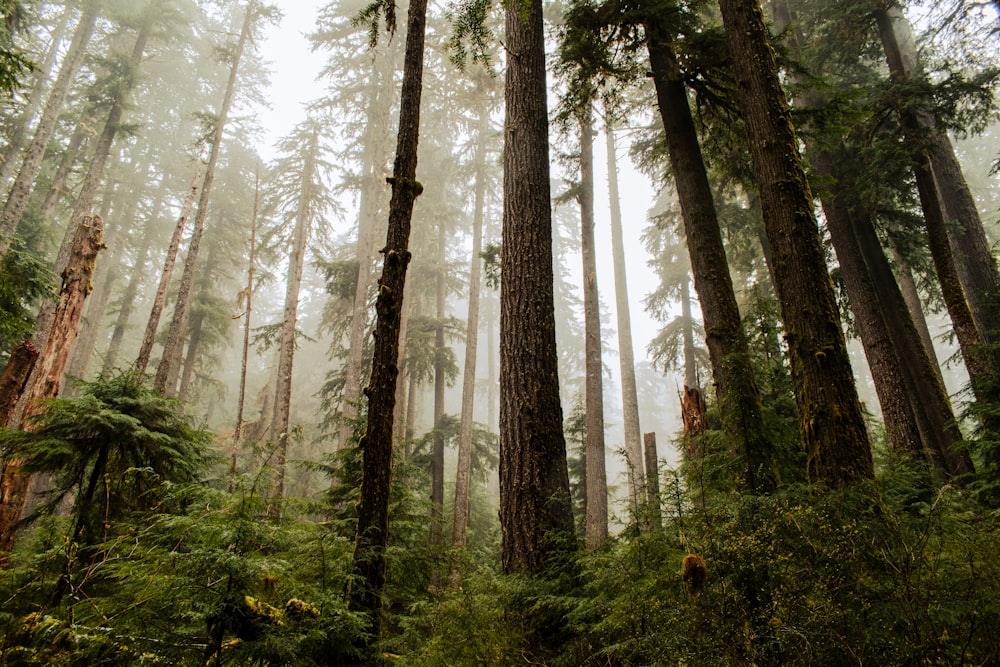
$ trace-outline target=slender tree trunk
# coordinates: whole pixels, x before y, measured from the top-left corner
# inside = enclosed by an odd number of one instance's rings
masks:
[[[434,398],[433,415],[434,423],[431,468],[431,511],[430,544],[433,548],[443,545],[444,489],[444,470],[445,442],[443,426],[446,383],[445,358],[446,344],[444,322],[446,310],[446,260],[445,245],[447,237],[443,221],[438,222],[438,250],[436,284],[436,309],[434,379]],[[440,582],[440,575],[435,570],[432,574],[432,585],[437,586]]]
[[[246,383],[248,364],[253,302],[256,253],[256,236],[259,213],[260,195],[260,180],[258,171],[255,181],[255,193],[252,219],[247,278],[247,284],[239,299],[241,304],[245,301],[244,325],[241,358],[241,368],[236,419],[233,438],[233,449],[229,472],[230,476],[229,493],[233,491],[233,478],[237,471],[239,452],[243,431],[243,424],[245,408]]]
[[[69,192],[67,184],[74,165],[81,152],[81,148],[89,135],[89,126],[82,118],[78,123],[68,143],[61,160],[55,172],[51,183],[39,210],[39,220],[47,222],[53,220],[57,205]]]
[[[619,188],[617,150],[612,119],[606,110],[606,147],[612,245],[620,369],[622,396],[624,443],[631,506],[637,509],[641,502],[644,483],[644,474],[640,424],[639,417],[631,323]]]
[[[212,140],[210,154],[201,190],[191,238],[178,291],[177,300],[161,359],[154,378],[154,387],[167,396],[175,395],[184,337],[187,327],[192,297],[192,291],[200,246],[204,231],[211,192],[222,144],[223,135],[234,98],[240,64],[247,44],[256,15],[254,0],[250,0],[247,4],[240,36],[234,52],[228,80]]]
[[[370,382],[366,392],[369,402],[367,431],[359,443],[363,459],[362,487],[358,508],[358,525],[354,556],[354,570],[358,578],[351,586],[348,596],[349,609],[367,614],[372,622],[373,636],[378,637],[381,629],[381,593],[385,583],[386,571],[385,551],[388,541],[388,517],[390,484],[392,469],[392,440],[395,394],[398,371],[399,330],[407,266],[411,256],[408,249],[413,205],[424,187],[415,179],[416,169],[427,5],[425,0],[411,0],[408,14],[396,157],[391,180],[392,192],[382,274],[376,306],[375,348]]]
[[[940,368],[940,364],[924,312],[922,302],[913,275],[912,266],[892,238],[892,228],[890,227],[889,247],[896,270],[895,274],[911,318],[916,326],[922,342],[933,364],[935,372],[943,381]]]
[[[195,173],[168,247],[151,311],[135,365],[136,372],[142,375],[146,371],[164,307],[166,298],[186,223],[194,204],[199,189],[198,184],[202,164],[200,160],[196,164]]]
[[[504,195],[500,341],[500,521],[503,535],[501,552],[503,572],[539,574],[559,561],[558,555],[573,547],[575,541],[560,401],[555,330],[549,170],[548,120],[542,0],[531,0],[527,3],[509,4],[506,9],[506,46],[509,54],[505,79]]]
[[[319,136],[313,133],[307,148],[303,166],[302,187],[299,198],[291,254],[289,258],[289,274],[287,282],[280,342],[277,380],[275,392],[275,404],[271,427],[270,439],[276,448],[274,459],[275,478],[270,497],[277,499],[284,498],[284,484],[292,390],[293,368],[298,315],[298,308],[306,254],[309,244],[312,204]]]
[[[681,208],[690,260],[702,313],[706,340],[726,436],[731,439],[731,448],[744,458],[744,479],[748,488],[757,491],[772,491],[777,482],[774,466],[774,447],[767,437],[763,422],[761,399],[750,363],[748,348],[734,291],[714,203],[714,197],[701,154],[700,144],[688,102],[687,93],[673,49],[672,38],[662,18],[650,17],[646,24],[647,42],[659,110],[665,129],[670,160]]]
[[[382,180],[388,153],[386,144],[389,133],[389,119],[391,108],[391,98],[394,40],[375,47],[374,75],[370,83],[367,119],[364,141],[365,151],[364,178],[361,185],[358,225],[357,256],[358,272],[352,311],[347,358],[345,362],[345,382],[341,404],[341,424],[337,439],[338,450],[347,446],[358,411],[362,383],[361,370],[364,345],[369,323],[369,297],[372,279],[374,256],[374,237],[376,222],[384,206],[385,190]]]
[[[586,487],[585,545],[592,550],[603,544],[608,539],[608,515],[604,425],[602,341],[594,232],[593,119],[589,107],[580,120],[580,168],[581,180],[579,198],[581,217],[581,243],[583,286],[583,300],[585,316],[585,355]]]
[[[411,381],[411,375],[407,369],[407,344],[408,326],[413,307],[413,298],[404,290],[399,338],[399,349],[397,365],[400,370],[401,375],[397,380],[397,385],[393,417],[394,431],[393,438],[395,450],[402,453],[404,459],[409,458],[409,444],[413,437],[411,424],[414,417],[408,410],[410,404],[409,397],[414,390],[414,385]]]
[[[480,110],[477,149],[475,160],[475,178],[473,220],[473,232],[469,288],[469,299],[461,409],[458,444],[458,458],[456,475],[452,545],[462,547],[466,545],[471,487],[472,457],[472,445],[476,372],[478,353],[479,318],[482,264],[481,258],[484,220],[486,187],[486,135],[489,130],[489,107],[484,104]]]
[[[97,17],[97,3],[88,3],[79,20],[71,42],[49,96],[32,140],[25,153],[23,162],[0,217],[0,257],[6,255],[12,238],[25,209],[30,195],[40,170],[45,150],[54,131],[71,84],[82,62],[83,56],[94,30]]]
[[[12,133],[8,138],[8,143],[3,150],[2,162],[0,162],[0,190],[6,190],[6,185],[12,176],[31,125],[35,119],[45,93],[49,79],[65,35],[70,18],[74,11],[72,7],[65,6],[51,34],[52,36],[44,59],[33,72],[31,90],[27,97],[27,103],[15,121]]]
[[[683,337],[684,371],[684,383],[687,388],[700,390],[699,385],[697,363],[694,340],[694,323],[692,309],[692,303],[689,280],[686,274],[681,283],[681,297]]]
[[[646,489],[649,518],[652,528],[659,529],[662,525],[660,506],[659,472],[655,432],[644,433],[644,453],[647,476]]]
[[[847,353],[831,282],[825,264],[812,205],[812,197],[802,168],[797,141],[758,0],[719,0],[737,85],[738,95],[747,129],[767,236],[773,254],[771,266],[786,332],[794,393],[799,411],[799,421],[807,453],[809,479],[835,487],[874,476],[870,445]]]
[[[91,289],[91,283],[97,255],[105,247],[102,240],[103,222],[99,216],[81,218],[70,259],[63,273],[62,287],[48,338],[32,373],[34,380],[24,381],[22,391],[27,392],[21,417],[11,416],[19,422],[8,424],[16,428],[42,409],[42,400],[58,396],[65,369],[82,316],[84,302]],[[3,495],[0,507],[0,553],[9,553],[16,535],[17,524],[28,495],[29,476],[20,473],[18,461],[7,461],[0,485],[0,491]],[[14,384],[22,384],[20,375]]]

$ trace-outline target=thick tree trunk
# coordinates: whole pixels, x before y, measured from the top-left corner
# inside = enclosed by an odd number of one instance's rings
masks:
[[[195,173],[169,244],[159,282],[154,298],[151,313],[148,320],[137,359],[134,366],[137,373],[142,374],[146,371],[162,314],[185,227],[199,190],[198,183],[202,164],[200,160],[196,164]]]
[[[594,230],[593,124],[591,111],[588,107],[580,121],[580,169],[581,179],[579,199],[581,215],[581,244],[584,312],[585,316],[585,356],[586,488],[585,543],[588,549],[596,549],[608,539],[608,515],[603,404],[603,370],[599,294],[598,290]]]
[[[240,35],[233,56],[232,64],[212,140],[210,154],[200,195],[195,220],[177,296],[177,300],[161,359],[154,378],[154,387],[166,396],[175,396],[184,338],[186,333],[192,298],[192,291],[200,246],[204,231],[212,187],[221,149],[223,135],[234,98],[240,64],[256,17],[255,3],[251,0],[247,5]]]
[[[636,510],[641,503],[644,475],[640,422],[639,417],[631,323],[619,188],[617,153],[613,123],[606,110],[606,146],[612,246],[621,384],[624,447],[631,505]]]
[[[298,308],[306,255],[309,243],[314,181],[319,135],[313,134],[307,147],[303,165],[302,186],[299,198],[291,253],[289,259],[289,272],[286,291],[280,341],[274,412],[271,425],[270,440],[276,448],[274,459],[275,477],[270,496],[276,499],[284,498],[284,484],[291,402],[295,341],[298,318]]]
[[[423,186],[415,179],[416,169],[427,5],[425,0],[414,0],[409,4],[396,157],[392,176],[389,180],[392,188],[386,244],[383,250],[384,259],[376,307],[375,348],[370,382],[366,392],[369,402],[367,431],[359,443],[363,458],[361,495],[358,505],[358,528],[354,554],[354,571],[358,578],[353,582],[348,595],[349,609],[370,615],[374,637],[378,637],[381,626],[382,591],[386,575],[385,551],[388,541],[388,518],[390,483],[392,470],[393,421],[398,365],[399,330],[407,266],[410,260],[409,241],[413,205]]]
[[[347,446],[358,411],[362,383],[361,370],[364,345],[369,323],[369,297],[373,271],[375,226],[385,202],[385,190],[382,179],[388,157],[389,118],[391,109],[392,74],[395,50],[394,39],[375,47],[373,75],[370,85],[368,109],[364,140],[365,152],[364,176],[361,186],[358,225],[357,253],[358,271],[351,320],[347,358],[345,362],[345,382],[341,403],[341,424],[337,438],[337,450]]]
[[[62,287],[48,338],[32,373],[34,380],[21,390],[27,392],[23,413],[16,423],[8,423],[12,427],[17,427],[41,409],[43,400],[58,396],[65,369],[82,316],[84,301],[91,290],[93,273],[98,253],[105,247],[102,240],[103,222],[99,216],[81,218],[77,228],[70,260],[62,274]],[[18,521],[27,498],[28,476],[19,473],[17,461],[10,461],[6,464],[0,486],[3,496],[0,508],[0,553],[10,552],[15,537]],[[11,384],[22,384],[19,370],[17,381],[11,380]],[[18,362],[24,364],[24,357]]]
[[[79,20],[75,32],[47,101],[33,138],[26,151],[22,164],[0,216],[0,257],[5,256],[24,211],[40,170],[45,150],[54,131],[71,84],[82,62],[83,56],[94,30],[97,17],[97,3],[88,3]]]
[[[830,277],[827,272],[812,206],[812,198],[802,167],[797,141],[758,0],[719,0],[737,85],[738,95],[747,129],[765,225],[773,256],[770,267],[774,277],[786,333],[794,391],[799,413],[799,421],[807,453],[809,479],[835,487],[874,475],[870,445],[847,353]]]
[[[575,540],[562,421],[555,335],[546,74],[541,0],[508,5],[506,9],[506,47],[509,54],[505,79],[504,195],[500,341],[500,516],[502,532],[502,572],[538,574],[559,561],[559,554],[572,549]]]
[[[777,483],[774,467],[774,447],[765,435],[760,394],[755,381],[714,204],[714,196],[710,186],[679,66],[673,51],[672,38],[661,18],[651,17],[646,23],[647,43],[659,110],[664,125],[672,170],[681,208],[694,282],[701,307],[706,341],[711,361],[716,392],[722,414],[724,435],[731,440],[730,448],[744,458],[744,480],[748,488],[757,491],[771,491]]]
[[[475,385],[478,350],[479,317],[482,265],[482,246],[486,189],[486,136],[489,129],[489,107],[485,104],[480,108],[480,113],[475,162],[475,176],[472,247],[469,286],[469,299],[459,432],[457,465],[453,519],[452,546],[466,546],[471,484]]]

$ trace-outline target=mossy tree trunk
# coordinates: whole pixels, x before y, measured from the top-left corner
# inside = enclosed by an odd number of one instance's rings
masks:
[[[672,172],[679,199],[695,286],[701,307],[706,341],[711,361],[715,388],[723,419],[723,429],[732,449],[744,459],[743,474],[745,486],[756,491],[772,491],[776,484],[775,451],[764,430],[761,399],[754,377],[715,207],[713,193],[709,182],[687,96],[668,27],[661,16],[650,16],[645,23],[647,43],[659,111],[664,125]]]
[[[550,197],[548,119],[542,0],[531,0],[525,3],[508,3],[506,10],[506,44],[508,55],[505,86],[504,200],[501,268],[500,377],[500,516],[502,532],[502,571],[539,574],[558,562],[559,556],[575,542],[560,401],[555,328]]]
[[[79,327],[85,301],[92,288],[93,273],[98,253],[103,249],[103,220],[98,216],[87,216],[80,219],[76,232],[69,261],[62,275],[62,286],[47,339],[32,372],[33,379],[22,384],[24,409],[20,417],[13,416],[17,423],[9,422],[9,426],[17,427],[42,409],[44,399],[53,398],[59,394],[65,370]],[[3,496],[0,506],[0,552],[9,552],[12,547],[21,513],[28,496],[29,477],[19,472],[18,461],[7,461],[0,484]]]
[[[835,487],[873,476],[872,453],[848,357],[832,285],[826,267],[813,209],[813,199],[807,183],[788,106],[758,0],[720,0],[719,4],[737,84],[738,99],[747,128],[765,228],[772,255],[770,266],[782,313],[794,391],[798,408],[800,428],[807,451],[809,479]]]
[[[370,618],[374,638],[379,636],[381,625],[382,593],[386,578],[385,552],[389,535],[388,515],[393,445],[393,424],[398,366],[399,331],[407,267],[410,261],[409,240],[414,202],[422,191],[422,185],[415,179],[417,160],[427,4],[425,0],[412,0],[408,10],[407,27],[396,156],[392,176],[389,180],[392,189],[386,243],[382,251],[384,257],[376,304],[375,345],[370,383],[365,392],[369,401],[367,429],[359,444],[362,454],[362,482],[358,507],[358,525],[353,561],[356,575],[348,594],[349,609],[367,614]]]

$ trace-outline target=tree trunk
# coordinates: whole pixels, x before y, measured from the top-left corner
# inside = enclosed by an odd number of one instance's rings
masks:
[[[827,272],[812,206],[812,198],[804,173],[786,99],[758,0],[719,0],[737,85],[738,95],[747,129],[767,236],[773,255],[771,266],[786,332],[794,393],[798,407],[799,421],[806,449],[809,479],[835,487],[873,476],[873,465],[870,445],[847,353],[830,277]]]
[[[976,398],[981,401],[988,399],[988,387],[995,382],[997,371],[996,352],[987,352],[982,348],[986,341],[974,318],[958,273],[958,267],[948,237],[948,225],[929,156],[919,142],[925,129],[917,113],[910,109],[899,109],[900,121],[907,141],[912,144],[913,170],[927,231],[928,244],[947,309],[964,358]],[[907,68],[904,62],[905,54],[901,51],[894,28],[895,18],[885,11],[878,11],[876,15],[881,39],[890,71],[896,80],[905,80]]]
[[[26,498],[28,477],[19,473],[18,460],[9,460],[0,465],[0,569],[6,568],[8,555],[12,548],[21,509]],[[30,341],[26,341],[13,350],[0,380],[0,426],[11,428],[17,405],[39,356],[39,351]]]
[[[243,431],[243,424],[245,408],[246,383],[248,364],[253,302],[255,272],[257,228],[259,214],[260,196],[260,179],[258,171],[255,181],[255,193],[252,219],[247,278],[247,284],[239,299],[241,304],[245,301],[244,325],[241,355],[241,368],[236,419],[233,438],[233,449],[229,472],[230,478],[228,491],[232,493],[233,489],[233,478],[237,471],[239,453]]]
[[[722,416],[724,434],[730,441],[730,448],[744,458],[744,481],[748,488],[757,491],[773,491],[777,481],[774,465],[774,446],[766,436],[763,421],[761,400],[752,369],[714,203],[714,197],[701,154],[700,145],[669,32],[662,18],[650,17],[646,23],[647,45],[660,114],[664,125],[672,171],[680,203],[694,282],[701,307],[706,341],[711,361],[716,392]]]
[[[698,375],[697,360],[695,352],[694,335],[694,325],[692,303],[689,279],[685,274],[681,284],[681,298],[683,338],[684,370],[684,385],[691,388],[698,388],[700,384]]]
[[[192,182],[182,207],[181,213],[173,232],[167,251],[158,286],[155,294],[151,311],[140,348],[139,354],[134,366],[137,373],[144,374],[148,365],[152,349],[162,313],[164,309],[166,298],[186,223],[194,204],[198,191],[198,183],[202,163],[198,159]]]
[[[584,312],[585,316],[585,358],[586,488],[585,543],[587,549],[596,549],[608,539],[608,514],[604,427],[602,343],[594,232],[593,119],[589,106],[580,119],[580,168],[581,180],[579,198],[581,217],[581,244]]]
[[[88,43],[93,33],[97,17],[97,2],[87,4],[82,14],[47,101],[33,138],[25,153],[23,162],[0,217],[0,257],[5,256],[24,211],[40,170],[45,150],[54,131],[71,84],[80,66]]]
[[[617,154],[613,123],[606,109],[606,146],[612,246],[621,384],[624,446],[631,504],[636,510],[641,504],[644,474],[640,424],[639,417],[631,323],[619,188]]]
[[[659,472],[655,432],[644,433],[644,452],[647,475],[646,488],[646,498],[648,505],[649,522],[654,529],[659,529],[662,525],[660,506]]]
[[[362,383],[361,370],[364,345],[369,323],[369,296],[373,272],[375,224],[384,206],[385,190],[382,177],[387,159],[386,140],[389,134],[389,119],[391,108],[392,71],[394,50],[394,39],[376,47],[369,93],[369,100],[364,142],[365,152],[364,176],[361,186],[358,225],[357,256],[358,272],[352,311],[347,358],[345,362],[345,383],[341,403],[341,424],[337,439],[338,450],[347,446],[358,411]]]
[[[471,487],[472,455],[472,445],[476,372],[478,353],[479,310],[481,285],[482,263],[481,259],[486,189],[486,136],[489,129],[489,108],[485,104],[480,108],[480,113],[475,162],[475,178],[473,220],[473,233],[469,287],[469,299],[461,409],[458,444],[458,452],[453,519],[452,546],[462,547],[466,545]]]
[[[389,180],[392,187],[386,245],[383,249],[384,258],[376,305],[375,346],[370,383],[366,390],[369,403],[367,431],[359,443],[363,459],[361,495],[358,505],[358,525],[354,556],[354,571],[358,578],[353,582],[348,595],[349,609],[367,614],[370,618],[374,637],[379,637],[381,626],[382,591],[386,575],[385,549],[388,542],[388,516],[392,458],[393,417],[398,367],[399,330],[407,266],[410,260],[408,247],[414,201],[424,187],[415,179],[416,169],[427,5],[425,0],[411,0],[408,14],[396,157],[392,176]]]
[[[32,373],[34,380],[22,390],[27,392],[23,413],[17,423],[10,423],[10,427],[17,427],[42,409],[42,400],[58,396],[64,372],[82,316],[84,301],[91,290],[91,283],[97,255],[105,247],[102,240],[103,222],[99,216],[81,218],[75,237],[70,260],[62,274],[62,287],[48,338]],[[29,477],[20,473],[17,461],[8,461],[0,487],[3,494],[3,502],[0,506],[0,552],[9,552],[13,544],[21,512],[26,501]],[[19,378],[15,384],[22,383]]]
[[[443,545],[444,464],[445,450],[445,440],[443,430],[444,407],[446,383],[445,358],[446,344],[444,322],[446,310],[446,260],[445,245],[447,238],[443,221],[438,222],[438,251],[436,281],[436,317],[435,336],[433,430],[431,468],[431,511],[430,544],[432,548]],[[434,571],[432,575],[432,586],[440,585],[439,573]]]
[[[506,45],[509,55],[505,79],[504,195],[500,341],[500,481],[503,572],[539,574],[559,561],[558,555],[574,547],[574,532],[560,401],[555,328],[550,198],[548,120],[542,0],[531,0],[527,3],[509,4],[506,9]]]
[[[62,198],[68,194],[67,182],[84,143],[90,135],[90,129],[86,121],[82,118],[78,123],[67,145],[62,158],[55,172],[51,183],[39,210],[39,220],[47,223],[53,220],[56,209]]]
[[[184,337],[187,331],[188,319],[193,295],[192,291],[200,246],[204,231],[211,191],[219,158],[224,131],[233,102],[240,65],[256,14],[254,0],[250,0],[247,4],[241,31],[235,50],[227,84],[212,140],[210,154],[201,191],[192,234],[178,291],[177,300],[161,359],[154,380],[154,387],[166,396],[176,395],[177,378],[179,374]]]
[[[923,308],[923,304],[914,280],[912,266],[892,238],[892,228],[890,225],[889,246],[896,269],[895,275],[911,318],[916,326],[922,342],[933,364],[935,372],[943,382],[939,361]]]
[[[274,408],[270,436],[270,440],[276,448],[274,459],[275,478],[270,497],[281,500],[284,496],[284,483],[291,401],[295,342],[298,318],[298,308],[306,253],[309,245],[312,204],[319,136],[314,133],[310,138],[303,163],[302,188],[299,198],[291,253],[289,259],[289,272],[286,291],[279,349],[279,356]]]

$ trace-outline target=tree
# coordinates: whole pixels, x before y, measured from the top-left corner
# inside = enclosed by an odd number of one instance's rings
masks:
[[[367,614],[377,637],[381,624],[382,593],[386,575],[385,549],[388,542],[389,493],[392,470],[393,422],[398,368],[399,328],[407,268],[411,257],[408,250],[413,204],[424,188],[416,178],[427,4],[425,0],[412,0],[408,12],[397,148],[392,178],[387,179],[392,189],[386,243],[382,251],[384,258],[376,305],[377,318],[371,378],[365,393],[369,399],[367,429],[358,446],[363,458],[361,496],[358,506],[358,523],[353,562],[358,579],[348,592],[349,608]],[[385,5],[386,16],[392,26],[392,5]]]
[[[719,4],[737,84],[738,98],[747,130],[766,231],[772,254],[771,268],[784,322],[795,397],[798,406],[800,427],[808,458],[807,468],[810,480],[835,487],[873,476],[872,453],[847,353],[831,282],[824,261],[812,205],[812,197],[799,156],[798,145],[759,2],[755,0],[720,0]]]
[[[586,485],[587,493],[585,531],[586,548],[595,549],[608,539],[607,481],[605,456],[602,347],[599,296],[597,280],[596,251],[594,236],[593,113],[589,103],[579,112],[580,146],[580,182],[578,195],[581,217],[581,245],[585,326],[585,355],[586,377],[585,393],[586,417]]]
[[[505,77],[504,201],[501,269],[500,414],[500,518],[503,534],[501,557],[503,572],[538,574],[559,562],[559,554],[573,545],[573,525],[559,389],[554,312],[548,133],[542,1],[532,0],[528,3],[510,3],[506,9],[505,46],[510,54]]]
[[[251,39],[254,26],[259,18],[274,15],[273,10],[260,4],[257,0],[249,0],[245,8],[240,35],[229,57],[231,67],[223,98],[213,128],[210,153],[199,197],[192,234],[190,239],[176,304],[162,355],[154,380],[154,386],[167,395],[174,395],[180,368],[182,346],[191,307],[192,291],[200,246],[204,232],[212,188],[221,151],[223,134],[234,99],[240,66],[246,46]]]
[[[48,399],[27,421],[25,430],[2,432],[0,439],[5,458],[17,458],[25,474],[55,473],[56,483],[44,509],[51,512],[67,495],[77,490],[72,512],[73,521],[72,542],[90,544],[101,537],[99,529],[129,512],[154,506],[159,495],[152,492],[166,483],[195,482],[208,467],[210,434],[196,429],[180,414],[178,404],[151,391],[133,371],[83,384],[80,397]]]

